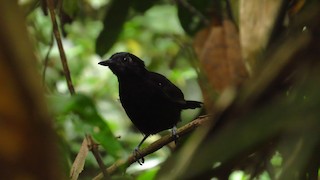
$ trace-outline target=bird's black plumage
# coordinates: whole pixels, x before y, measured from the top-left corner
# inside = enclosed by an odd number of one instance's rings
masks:
[[[98,64],[108,66],[115,75],[117,76],[119,84],[119,94],[121,103],[128,116],[137,129],[145,135],[145,137],[138,147],[142,144],[142,143],[149,135],[154,134],[167,129],[173,128],[180,119],[181,110],[186,109],[194,109],[202,106],[201,102],[185,100],[182,91],[172,83],[163,75],[153,72],[148,71],[145,67],[144,62],[135,55],[125,52],[120,52],[111,56],[109,60],[103,61]]]

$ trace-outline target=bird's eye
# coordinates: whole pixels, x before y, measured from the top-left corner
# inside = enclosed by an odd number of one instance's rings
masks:
[[[124,57],[123,60],[125,62],[129,61],[130,63],[131,61],[131,57],[127,56],[129,57]]]

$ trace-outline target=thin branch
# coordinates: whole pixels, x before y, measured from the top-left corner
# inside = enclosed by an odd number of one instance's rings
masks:
[[[57,43],[62,64],[64,73],[67,83],[70,94],[74,95],[75,93],[74,86],[73,86],[70,74],[69,68],[67,63],[67,59],[65,54],[60,34],[55,16],[54,8],[54,4],[53,0],[47,0],[47,3],[50,14],[51,19],[53,28],[53,32]]]
[[[173,137],[169,134],[165,136],[154,142],[147,147],[138,151],[140,152],[138,157],[131,155],[125,160],[119,160],[115,163],[106,169],[108,174],[110,175],[115,173],[116,172],[120,169],[124,169],[128,167],[135,162],[136,162],[137,157],[138,159],[140,158],[150,154],[160,149],[164,146],[175,140],[175,137]],[[205,115],[207,116],[202,116],[185,125],[177,130],[177,134],[180,138],[181,137],[192,131],[199,126],[206,122],[210,119],[210,115]],[[93,180],[98,180],[103,178],[102,172],[95,177],[94,176]]]
[[[42,81],[43,85],[45,84],[45,80],[46,72],[49,60],[49,56],[53,47],[54,41],[53,36],[52,34],[48,50],[45,57],[43,67],[44,65],[42,75]]]
[[[210,23],[210,21],[198,10],[188,2],[185,0],[174,0],[179,4],[180,4],[187,9],[193,14],[199,17],[202,22],[206,25],[209,25]]]
[[[88,147],[89,149],[93,154],[102,172],[104,179],[109,180],[107,179],[111,179],[106,170],[106,167],[103,162],[101,158],[101,156],[98,150],[98,146],[100,146],[95,142],[94,141],[91,136],[92,135],[86,135],[86,138],[88,142]]]

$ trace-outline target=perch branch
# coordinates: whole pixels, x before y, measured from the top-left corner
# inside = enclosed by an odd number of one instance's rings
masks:
[[[138,157],[135,157],[134,155],[130,155],[126,160],[119,160],[115,163],[109,167],[107,168],[107,172],[109,175],[113,174],[118,171],[120,167],[126,168],[128,167],[135,162],[137,158],[139,159],[140,158],[150,154],[162,148],[162,147],[175,140],[176,139],[170,135],[172,134],[169,134],[165,136],[154,142],[147,147],[138,151],[140,152]],[[210,116],[206,115],[207,116],[200,116],[200,117],[181,127],[177,130],[177,134],[180,138],[181,137],[190,132],[196,128],[209,120]],[[103,174],[101,173],[92,179],[94,180],[98,180],[103,178]]]

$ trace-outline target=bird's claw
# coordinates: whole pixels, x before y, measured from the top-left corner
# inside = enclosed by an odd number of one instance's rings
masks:
[[[140,152],[138,147],[137,146],[134,150],[133,155],[136,161],[139,165],[143,165],[144,161],[144,158]]]
[[[176,145],[179,137],[179,135],[177,133],[177,129],[175,125],[172,129],[172,137],[174,137],[174,141]]]

